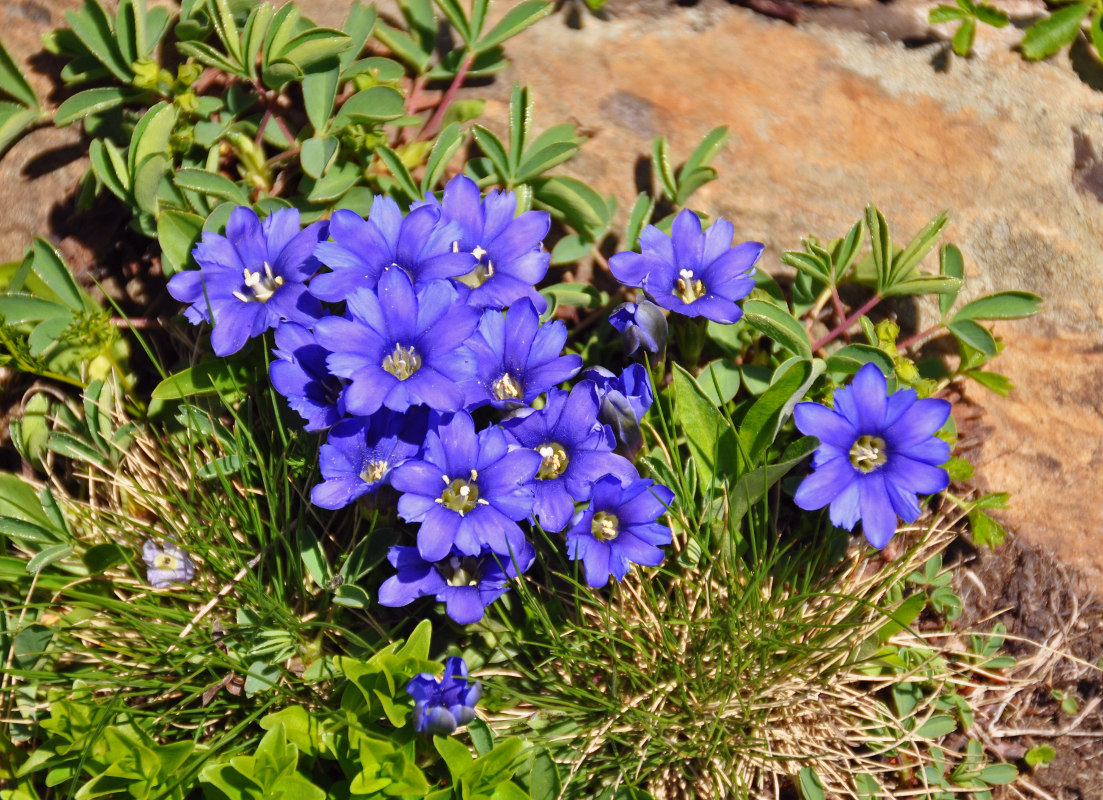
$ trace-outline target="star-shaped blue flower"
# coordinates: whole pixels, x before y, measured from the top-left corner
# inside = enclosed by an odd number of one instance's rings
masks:
[[[506,558],[513,558],[527,546],[523,533],[517,522],[532,516],[534,494],[530,484],[541,464],[541,456],[532,450],[521,448],[511,450],[506,435],[500,427],[493,426],[476,433],[473,419],[465,412],[456,412],[427,434],[422,455],[397,467],[391,475],[390,484],[402,494],[398,503],[398,513],[406,522],[421,523],[417,536],[417,548],[424,561],[435,562],[444,559],[454,549],[465,556],[479,556],[486,547]]]
[[[593,485],[593,500],[589,507],[576,513],[567,532],[568,555],[572,559],[582,561],[587,584],[594,588],[605,586],[611,574],[617,582],[623,579],[632,563],[648,566],[658,566],[666,556],[659,546],[671,544],[672,538],[670,528],[656,521],[665,513],[674,496],[670,489],[645,478],[639,478],[626,484],[614,476],[606,476]]]
[[[560,355],[568,335],[565,325],[557,320],[541,325],[537,310],[526,298],[515,302],[505,313],[490,308],[483,313],[476,334],[467,344],[475,357],[476,377],[466,388],[467,408],[489,402],[499,409],[530,404],[542,393],[575,375],[582,366],[582,359],[575,354]]]
[[[444,280],[431,281],[415,289],[408,275],[401,269],[387,269],[379,280],[378,295],[370,290],[358,289],[347,299],[347,318],[331,317],[320,318],[315,327],[315,339],[332,354],[326,359],[330,373],[350,380],[343,396],[348,413],[368,417],[383,407],[400,412],[420,403],[439,411],[454,411],[464,407],[464,390],[460,385],[474,376],[475,361],[464,343],[479,322],[479,311],[457,301],[457,290]]]
[[[656,304],[673,312],[691,317],[702,317],[723,323],[733,323],[742,317],[742,309],[736,304],[754,289],[754,268],[765,246],[756,242],[746,242],[733,247],[734,225],[720,218],[703,233],[699,217],[692,210],[684,209],[674,219],[671,237],[649,224],[640,235],[641,253],[627,252],[615,254],[610,260],[610,269],[617,280],[626,285],[643,288]]]
[[[387,579],[379,589],[378,600],[381,605],[389,607],[405,606],[420,597],[434,595],[438,601],[446,603],[446,612],[451,619],[462,626],[482,620],[487,607],[508,591],[508,581],[531,568],[535,555],[533,548],[527,543],[512,559],[500,556],[487,549],[477,556],[469,556],[454,552],[440,561],[428,562],[421,557],[416,547],[395,546],[390,549],[388,559],[398,573]]]
[[[441,208],[442,220],[459,225],[460,234],[452,246],[457,252],[471,253],[477,261],[458,281],[472,288],[467,302],[476,306],[503,309],[522,298],[528,298],[541,314],[546,310],[546,301],[534,287],[546,276],[551,255],[542,249],[542,243],[550,228],[550,216],[547,212],[531,210],[516,216],[516,196],[511,192],[490,191],[483,199],[476,183],[465,176],[459,175],[449,181],[444,190],[442,202],[428,194],[424,205]]]
[[[312,489],[311,501],[322,508],[333,509],[342,508],[387,483],[390,473],[394,468],[420,453],[428,427],[429,410],[423,406],[417,406],[402,414],[383,409],[369,418],[346,419],[333,427],[319,453],[319,465],[324,481]]]
[[[453,250],[453,243],[460,234],[459,226],[442,223],[440,209],[431,207],[416,208],[404,217],[394,200],[385,196],[376,196],[367,220],[348,210],[335,211],[329,223],[329,234],[332,240],[319,243],[314,251],[316,258],[331,270],[318,275],[310,283],[310,292],[321,300],[341,302],[359,288],[374,289],[385,269],[394,268],[404,270],[415,284],[463,275],[472,269],[476,259],[470,253]]]
[[[194,324],[209,320],[214,326],[211,338],[213,351],[222,357],[238,352],[248,340],[285,321],[295,322],[309,327],[322,312],[320,304],[306,289],[305,283],[317,270],[320,264],[311,256],[318,241],[325,236],[326,224],[319,221],[301,230],[299,210],[281,209],[261,221],[250,207],[236,207],[229,215],[225,236],[207,232],[192,253],[201,270],[176,273],[168,283],[168,291],[176,300],[191,304],[183,313]]]
[[[896,532],[897,516],[911,524],[921,515],[917,494],[930,494],[946,489],[950,478],[942,467],[951,454],[949,444],[933,435],[944,425],[950,413],[950,403],[941,399],[918,399],[913,389],[902,389],[888,395],[886,378],[872,362],[861,368],[850,385],[834,392],[834,409],[816,403],[804,402],[795,406],[794,421],[801,432],[821,440],[813,458],[814,472],[804,479],[793,498],[800,508],[811,511],[829,505],[831,522],[850,531],[861,518],[865,538],[876,548],[883,548]]]

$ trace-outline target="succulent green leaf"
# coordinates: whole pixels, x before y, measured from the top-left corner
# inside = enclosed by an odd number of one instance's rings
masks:
[[[248,73],[242,68],[210,45],[201,42],[189,41],[181,41],[176,44],[177,48],[182,55],[192,57],[206,66],[234,75],[244,78],[249,78]]]
[[[180,188],[219,198],[237,205],[249,205],[249,200],[243,189],[231,180],[220,174],[196,168],[184,168],[175,172],[174,177],[175,184]]]
[[[773,442],[778,431],[791,414],[794,407],[803,397],[812,383],[824,370],[824,362],[817,360],[798,360],[780,375],[776,376],[770,388],[758,398],[744,416],[739,425],[740,448],[747,460],[747,467],[754,467]]]
[[[866,221],[870,234],[873,250],[872,256],[876,275],[876,286],[878,294],[884,291],[891,283],[893,256],[892,240],[888,225],[883,215],[875,206],[869,205],[866,209]]]
[[[783,347],[795,354],[807,359],[812,359],[811,342],[803,326],[787,311],[771,303],[760,300],[749,300],[744,303],[744,318],[747,323]]]
[[[304,172],[314,178],[319,179],[323,176],[333,162],[338,152],[338,140],[333,137],[317,137],[306,140],[303,144],[300,155],[300,161]]]
[[[19,66],[2,43],[0,41],[0,91],[6,94],[25,106],[34,109],[39,108],[39,102],[36,95]]]
[[[99,113],[125,104],[146,96],[146,91],[127,87],[103,87],[81,91],[62,102],[55,112],[54,123],[59,127],[64,127],[90,115]]]
[[[362,90],[351,97],[342,105],[329,129],[338,129],[352,123],[370,124],[392,120],[405,115],[406,111],[402,94],[389,86],[376,86]]]
[[[826,360],[827,372],[839,372],[847,374],[856,374],[859,369],[867,363],[875,363],[885,375],[891,375],[896,369],[892,358],[882,350],[867,344],[856,343],[847,345],[832,353]]]
[[[503,43],[521,32],[552,12],[554,8],[554,3],[543,0],[525,0],[509,10],[494,27],[474,45],[474,52],[480,53],[485,52]]]
[[[943,211],[933,220],[929,223],[897,254],[892,259],[892,267],[890,279],[890,286],[908,277],[932,249],[949,219],[949,211]]]
[[[457,0],[433,0],[437,6],[465,44],[470,44],[472,40],[472,36],[467,16]]]
[[[257,60],[262,50],[267,37],[267,32],[275,13],[275,8],[266,2],[254,7],[247,19],[242,35],[244,58],[243,66],[252,78],[257,78]]]
[[[395,179],[403,192],[410,201],[420,200],[422,196],[416,183],[399,155],[392,149],[384,145],[375,148],[376,153],[384,163],[391,174]]]
[[[1014,782],[1018,776],[1018,770],[1013,764],[1007,763],[997,763],[988,765],[982,769],[979,776],[981,780],[990,785],[1005,785]]]
[[[1029,27],[1022,38],[1021,51],[1028,60],[1040,60],[1053,55],[1076,39],[1080,32],[1083,21],[1094,7],[1093,3],[1076,3],[1056,10],[1049,16],[1041,19]]]
[[[985,296],[972,301],[960,309],[954,316],[954,320],[1001,320],[1020,319],[1034,315],[1040,311],[1042,299],[1034,294],[1022,291],[1008,291]]]
[[[962,286],[962,281],[956,278],[918,273],[894,284],[882,293],[882,297],[929,294],[956,294]]]
[[[313,28],[294,36],[278,54],[278,59],[288,61],[304,71],[309,67],[322,61],[335,58],[352,47],[353,41],[351,37],[337,30],[326,28]]]
[[[423,48],[408,34],[379,21],[375,26],[374,34],[392,53],[415,69],[420,75],[427,71],[432,53],[432,49],[427,50]]]
[[[675,398],[675,417],[685,434],[687,444],[702,485],[707,488],[713,486],[718,480],[725,480],[738,474],[738,437],[730,422],[722,416],[694,378],[679,365],[675,364],[673,370],[673,382]]]
[[[805,766],[798,772],[797,781],[802,800],[826,800],[826,795],[824,786],[811,766]]]
[[[37,122],[42,118],[42,113],[36,108],[28,108],[15,103],[0,100],[0,157]]]
[[[1007,14],[993,6],[981,3],[975,6],[974,11],[976,18],[981,22],[992,27],[998,28],[1002,28],[1009,24],[1010,20]]]
[[[79,288],[71,272],[55,248],[42,238],[36,238],[32,246],[33,259],[32,270],[63,303],[74,311],[83,311],[86,307],[84,295]]]
[[[587,184],[577,179],[557,176],[549,178],[539,178],[532,182],[535,201],[558,215],[580,234],[595,241],[608,229],[612,214],[608,203],[593,189]]]
[[[157,221],[157,237],[162,250],[162,265],[167,277],[185,268],[191,252],[202,233],[204,218],[196,214],[172,209],[161,211]]]
[[[65,15],[71,30],[86,48],[117,78],[128,85],[133,77],[130,63],[126,61],[119,49],[111,21],[102,5],[96,0],[85,0],[84,8],[67,11]]]
[[[241,357],[231,357],[206,360],[162,380],[152,391],[151,398],[157,400],[174,400],[203,394],[222,394],[240,390],[257,379],[256,366],[248,359]]]
[[[143,116],[134,129],[128,153],[128,167],[131,175],[136,176],[140,165],[153,156],[165,157],[177,117],[176,106],[164,101],[151,107]]]
[[[964,280],[964,262],[961,250],[954,244],[945,244],[940,250],[940,275]],[[940,315],[944,318],[952,307],[958,292],[947,292],[940,295],[939,300]]]
[[[976,29],[976,20],[970,16],[964,19],[952,38],[952,46],[956,54],[960,56],[965,57],[969,55],[972,49],[975,37]]]
[[[335,58],[320,61],[305,70],[302,87],[305,110],[316,135],[326,134],[333,113],[338,87],[341,81],[340,62]]]
[[[458,123],[453,122],[445,127],[438,136],[434,144],[425,167],[420,188],[423,195],[435,189],[441,180],[448,164],[463,143],[464,136]]]
[[[638,242],[639,235],[645,226],[649,224],[655,208],[655,200],[646,193],[640,192],[637,197],[630,212],[624,240],[621,245],[621,250],[628,251],[635,250]]]
[[[930,24],[939,24],[951,21],[964,19],[969,15],[967,11],[959,7],[953,7],[944,5],[940,5],[935,8],[930,10],[928,17]]]
[[[677,197],[677,184],[671,164],[669,153],[669,141],[664,137],[656,137],[652,144],[652,166],[657,175],[659,187],[663,195],[672,200]]]
[[[499,182],[508,185],[513,185],[513,176],[510,167],[510,159],[502,142],[494,133],[480,125],[475,125],[472,129],[473,136],[476,142],[495,168]]]
[[[346,70],[362,52],[375,27],[377,19],[377,11],[374,3],[366,7],[358,1],[353,3],[343,28],[343,32],[351,38],[350,46],[339,54],[341,69]]]
[[[980,351],[989,357],[994,357],[997,353],[996,343],[990,332],[982,326],[971,320],[967,319],[955,319],[946,325],[953,335],[966,344]]]

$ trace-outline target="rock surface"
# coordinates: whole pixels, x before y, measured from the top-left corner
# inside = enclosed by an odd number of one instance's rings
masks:
[[[691,8],[614,0],[610,22],[587,18],[581,31],[567,28],[562,15],[537,25],[509,46],[513,64],[489,90],[486,125],[502,132],[510,86],[517,80],[533,87],[538,128],[571,119],[593,138],[566,170],[619,197],[622,216],[635,193],[636,157],[648,153],[651,136],[669,135],[675,158],[684,157],[708,129],[724,123],[733,139],[715,162],[721,177],[693,198],[696,209],[734,219],[739,236],[769,243],[763,267],[780,270],[778,255],[810,233],[829,238],[844,233],[869,201],[878,204],[900,237],[913,233],[943,207],[954,213],[947,236],[961,246],[969,264],[966,296],[998,289],[1024,288],[1046,297],[1046,312],[1035,320],[998,326],[1009,347],[996,365],[1018,388],[1006,400],[977,387],[969,393],[986,408],[979,472],[991,487],[1012,492],[1011,506],[1002,518],[1022,536],[1045,545],[1095,578],[1103,577],[1103,510],[1095,476],[1103,458],[1103,97],[1079,78],[1064,55],[1052,63],[1026,64],[999,39],[978,39],[978,58],[950,60],[947,72],[932,67],[942,45],[907,48],[902,43],[851,31],[866,9],[822,9],[796,28],[714,0]],[[78,140],[73,132],[42,130],[13,148],[0,163],[0,187],[11,202],[0,220],[0,259],[16,258],[31,235],[49,233],[48,219],[57,199],[73,188],[85,165],[80,161],[43,173],[43,151],[61,152]],[[23,63],[39,49],[37,34],[63,21],[63,11],[78,0],[18,0],[0,5],[4,41]],[[872,4],[869,15],[899,6],[897,39],[929,36],[920,5]],[[339,24],[348,8],[347,0],[317,0],[308,12],[322,23]],[[37,90],[47,92],[49,79],[32,74]]]

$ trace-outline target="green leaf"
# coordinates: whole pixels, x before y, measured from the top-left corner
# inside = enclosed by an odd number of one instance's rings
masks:
[[[195,478],[200,481],[232,475],[240,471],[244,463],[244,459],[240,455],[233,454],[213,459],[205,464],[196,471]]]
[[[913,277],[907,278],[896,283],[889,287],[882,293],[882,297],[890,297],[927,294],[956,295],[962,286],[962,280],[940,275],[936,276],[917,273],[913,273]]]
[[[974,42],[976,29],[976,22],[973,17],[964,19],[952,38],[952,46],[955,53],[960,56],[965,57],[970,54]]]
[[[885,642],[892,636],[910,626],[919,616],[927,604],[927,597],[922,591],[910,595],[901,602],[894,611],[885,614],[890,620],[882,625],[877,634],[878,641]],[[901,710],[901,714],[910,713],[911,708],[907,711]]]
[[[951,21],[963,19],[968,17],[968,12],[960,8],[942,5],[940,5],[935,8],[930,10],[928,17],[930,24],[939,24]]]
[[[512,172],[510,168],[510,160],[502,141],[492,132],[479,124],[472,127],[472,133],[476,143],[491,162],[497,174],[500,183],[512,184]]]
[[[884,351],[870,345],[857,343],[847,345],[832,353],[827,359],[827,372],[841,372],[847,374],[856,374],[859,369],[867,363],[875,363],[880,369],[883,374],[892,375],[895,371],[895,365],[893,359]]]
[[[798,773],[797,780],[798,786],[802,800],[826,800],[826,795],[824,786],[811,766],[805,766]]]
[[[592,240],[596,240],[608,227],[612,214],[606,200],[587,184],[574,178],[557,176],[549,178],[539,178],[532,182],[534,198],[542,206],[559,214],[575,231]]]
[[[191,213],[169,209],[161,212],[157,220],[157,238],[162,250],[162,263],[166,278],[185,268],[192,250],[195,246],[202,232],[204,217]]]
[[[433,742],[435,748],[444,760],[454,783],[470,770],[474,763],[470,751],[462,744],[453,738],[441,736],[433,736]]]
[[[552,303],[558,306],[568,306],[582,308],[599,308],[604,304],[601,292],[590,284],[576,283],[558,283],[540,290],[543,295]]]
[[[572,142],[562,142],[549,145],[539,150],[532,148],[518,168],[516,176],[516,183],[524,183],[545,173],[555,166],[572,158],[580,148]]]
[[[518,34],[552,12],[555,4],[544,0],[525,0],[508,11],[498,23],[472,47],[472,53],[481,53],[499,45]]]
[[[416,201],[422,198],[419,188],[399,155],[392,149],[385,145],[375,147],[375,152],[384,163],[392,176],[397,182],[399,187],[410,201]]]
[[[423,195],[433,190],[440,182],[444,174],[446,167],[463,143],[464,139],[459,123],[453,122],[446,126],[437,137],[429,156],[423,175],[420,188]]]
[[[781,256],[782,263],[792,267],[814,279],[825,284],[830,284],[832,280],[831,265],[810,253],[795,251],[784,251]]]
[[[57,109],[54,116],[54,124],[59,127],[64,127],[88,116],[126,104],[146,96],[146,91],[125,87],[106,87],[84,90],[66,99]]]
[[[655,207],[655,201],[648,194],[641,192],[637,197],[629,214],[629,218],[625,233],[625,236],[620,248],[623,251],[635,251],[639,236],[645,225],[649,224]]]
[[[1090,36],[1092,44],[1096,51],[1097,57],[1103,60],[1103,15],[1097,13],[1092,15],[1090,27]]]
[[[932,715],[916,732],[919,737],[930,739],[937,739],[947,735],[957,729],[958,725],[957,721],[954,717],[947,715]]]
[[[240,390],[256,380],[255,367],[251,360],[243,357],[209,359],[162,380],[152,391],[151,398],[158,400],[172,400],[206,394],[222,394]]]
[[[754,469],[741,476],[730,491],[729,524],[737,523],[753,506],[761,501],[772,487],[795,467],[817,449],[819,442],[815,437],[804,436],[790,444],[777,461]]]
[[[0,472],[0,516],[31,523],[50,531],[54,526],[44,511],[40,499],[29,485],[15,474]],[[60,535],[55,535],[52,540],[57,540]]]
[[[374,86],[363,90],[352,96],[342,105],[330,127],[332,131],[352,123],[371,124],[396,119],[406,114],[403,95],[392,87],[386,86]]]
[[[240,31],[235,20],[228,0],[209,0],[208,7],[211,13],[211,18],[219,38],[233,62],[239,69],[245,66]]]
[[[858,773],[854,775],[854,781],[855,789],[859,795],[859,800],[877,800],[884,796],[882,788],[876,778],[869,774],[863,773]]]
[[[327,136],[307,139],[302,146],[300,154],[300,162],[304,172],[315,179],[321,179],[333,162],[337,154],[339,143],[335,137]]]
[[[89,147],[89,155],[92,168],[96,176],[111,192],[124,201],[129,200],[129,176],[126,171],[125,164],[117,150],[109,141],[93,139]],[[122,175],[117,170],[116,164],[122,168]]]
[[[870,205],[866,207],[866,223],[869,230],[873,248],[872,256],[876,274],[876,285],[879,294],[891,284],[893,253],[891,234],[885,218],[875,206]]]
[[[25,294],[0,294],[0,320],[8,324],[15,325],[30,322],[36,322],[63,315],[69,316],[69,310],[67,306],[56,301]]]
[[[1008,291],[985,296],[972,301],[960,309],[954,316],[954,320],[1001,320],[1020,319],[1034,315],[1041,310],[1042,298],[1029,292],[1017,291]]]
[[[947,324],[947,328],[960,340],[966,344],[980,351],[989,357],[994,357],[997,353],[996,343],[990,332],[979,324],[968,319],[961,320],[955,319]]]
[[[940,274],[944,276],[964,280],[964,261],[961,251],[955,244],[945,244],[940,249]],[[944,318],[952,307],[957,296],[957,292],[942,293],[939,298],[940,315]]]
[[[494,737],[493,733],[487,724],[483,719],[476,717],[467,726],[468,732],[478,756],[484,755],[492,750],[494,746]]]
[[[237,205],[249,205],[248,197],[238,185],[228,178],[216,173],[201,169],[185,168],[176,171],[173,179],[177,187],[215,197]]]
[[[17,540],[36,543],[47,544],[58,543],[60,536],[50,528],[31,522],[7,516],[0,516],[0,533]]]
[[[35,238],[32,247],[33,258],[32,265],[33,271],[66,306],[75,311],[83,311],[85,307],[84,295],[79,288],[71,272],[57,251],[48,242],[41,238]]]
[[[38,110],[39,102],[36,95],[19,66],[14,60],[1,41],[0,44],[0,90],[28,108]]]
[[[1005,785],[1014,782],[1018,776],[1018,770],[1013,764],[1007,763],[990,764],[982,769],[979,776],[981,780],[990,785]]]
[[[1040,60],[1053,55],[1077,38],[1080,32],[1082,23],[1094,6],[1090,3],[1078,3],[1055,10],[1051,15],[1036,22],[1027,29],[1021,42],[1021,51],[1027,60]]]
[[[374,37],[384,44],[392,53],[415,69],[418,74],[422,74],[427,71],[433,52],[432,48],[424,49],[408,34],[379,21],[374,28]]]
[[[560,794],[562,786],[559,771],[554,760],[546,749],[540,749],[534,757],[528,779],[528,790],[531,800],[557,800]]]
[[[732,399],[738,391],[741,384],[741,369],[732,358],[723,358],[714,360],[705,366],[697,378],[698,384],[707,397],[717,406],[722,406]]]
[[[112,543],[101,543],[91,547],[83,554],[82,559],[90,574],[98,575],[125,561],[125,552],[119,545]]]
[[[211,46],[202,42],[186,41],[179,41],[176,45],[179,52],[186,57],[191,56],[206,66],[234,75],[244,78],[248,78],[247,72],[223,54]]]
[[[337,91],[341,78],[340,63],[336,58],[321,60],[305,70],[302,87],[305,110],[316,135],[325,133],[330,119],[333,113]]]
[[[457,0],[434,0],[434,1],[450,24],[466,45],[472,42],[472,35],[468,21],[467,16]]]
[[[773,442],[780,428],[791,414],[794,407],[803,397],[811,385],[824,369],[824,361],[797,360],[779,376],[775,377],[773,385],[757,399],[739,423],[739,436],[741,443],[741,451],[746,455],[748,468],[755,465]]]
[[[41,550],[28,561],[26,565],[26,571],[33,574],[58,561],[66,558],[72,554],[74,548],[70,545],[64,544],[57,544],[45,548]]]
[[[332,599],[335,604],[350,608],[363,609],[370,607],[370,598],[367,592],[356,584],[346,583],[338,587]]]
[[[138,208],[154,217],[159,213],[159,198],[162,182],[169,182],[169,162],[166,156],[159,154],[149,156],[139,164],[133,177],[133,191],[134,201]]]
[[[84,9],[66,11],[65,15],[71,29],[76,36],[101,63],[124,84],[129,84],[133,76],[130,64],[126,62],[119,50],[111,23],[102,6],[95,0],[85,0]]]
[[[1002,28],[1009,24],[1009,18],[1007,14],[993,6],[981,3],[975,6],[974,12],[978,20],[989,26],[997,28]]]
[[[17,104],[4,101],[0,101],[0,157],[4,154],[30,127],[42,118],[42,114],[37,108],[26,108]]]
[[[358,1],[353,3],[342,30],[351,38],[351,45],[339,55],[341,70],[346,70],[360,54],[372,33],[377,21],[377,11],[374,3],[366,7]]]
[[[653,140],[652,149],[652,165],[658,177],[658,184],[662,194],[672,200],[677,196],[677,184],[671,164],[669,153],[669,143],[665,137],[657,137]]]
[[[777,343],[795,354],[807,359],[812,359],[811,343],[803,326],[788,312],[771,303],[759,300],[747,300],[744,304],[744,318],[748,324]]]
[[[972,541],[975,547],[982,547],[986,546],[993,549],[1006,541],[1006,532],[1002,525],[990,516],[979,509],[973,509],[968,516]]]
[[[709,131],[687,159],[679,172],[679,179],[704,167],[708,167],[724,146],[729,138],[728,127],[720,126]]]
[[[943,211],[922,229],[892,260],[892,267],[890,284],[894,284],[908,277],[933,248],[938,238],[949,220],[949,211]]]
[[[262,691],[266,691],[274,688],[279,679],[281,672],[278,666],[255,660],[249,667],[245,678],[244,689],[246,697],[250,697]],[[273,735],[276,729],[274,729],[265,735],[265,739]],[[279,730],[279,739],[283,738],[282,730]]]
[[[337,200],[363,179],[363,172],[356,164],[341,160],[337,160],[330,167],[324,176],[317,180],[306,177],[300,185],[300,190],[306,192],[307,198],[311,203],[329,203]]]
[[[248,17],[242,34],[243,50],[243,65],[252,79],[257,79],[257,61],[267,38],[267,32],[276,11],[272,5],[265,3],[253,7]]]
[[[864,221],[860,218],[851,228],[845,237],[837,242],[831,255],[834,269],[833,281],[837,283],[844,278],[857,256],[860,250],[864,233]]]
[[[290,62],[303,71],[323,61],[334,59],[353,45],[353,39],[340,31],[327,28],[316,27],[294,36],[278,53],[277,60]]]
[[[694,378],[678,364],[674,364],[673,381],[675,400],[675,416],[683,431],[702,485],[707,488],[713,486],[718,476],[734,476],[738,470],[738,449],[736,433],[730,422],[720,415],[711,401]]]
[[[1000,395],[1006,397],[1014,387],[1008,378],[1002,374],[979,370],[969,370],[965,374],[970,378],[976,381],[990,390],[995,392]]]
[[[1024,760],[1028,766],[1034,767],[1040,764],[1047,765],[1056,758],[1057,752],[1053,747],[1047,744],[1041,744],[1030,748],[1024,756]]]
[[[151,107],[143,116],[135,127],[128,153],[128,165],[130,174],[135,180],[141,166],[150,158],[157,157],[167,160],[168,145],[176,120],[177,113],[174,105],[162,101]]]

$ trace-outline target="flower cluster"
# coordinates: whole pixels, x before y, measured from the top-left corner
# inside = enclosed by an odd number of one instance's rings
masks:
[[[391,198],[376,197],[367,220],[345,210],[301,230],[297,210],[280,210],[262,221],[248,208],[234,209],[224,236],[208,232],[194,252],[200,271],[175,275],[168,286],[174,297],[190,304],[185,313],[192,322],[210,321],[215,352],[224,355],[240,350],[248,340],[274,327],[273,386],[303,419],[306,430],[327,432],[319,454],[322,481],[310,494],[317,506],[335,510],[388,486],[398,493],[397,514],[418,527],[412,543],[393,547],[388,558],[396,572],[379,589],[381,604],[401,607],[422,596],[435,596],[453,620],[464,625],[481,619],[487,606],[507,591],[509,581],[529,569],[537,557],[528,526],[565,534],[568,556],[581,562],[579,572],[593,588],[624,577],[631,563],[657,565],[671,531],[657,521],[673,498],[669,490],[641,477],[629,458],[640,447],[639,420],[653,400],[650,380],[638,364],[619,375],[606,371],[590,372],[569,389],[560,388],[583,368],[581,357],[563,352],[568,333],[562,321],[540,321],[547,304],[534,287],[546,274],[550,258],[542,245],[551,223],[546,211],[517,211],[514,194],[493,191],[483,197],[474,182],[462,175],[448,182],[441,199],[430,196],[404,215]]]

